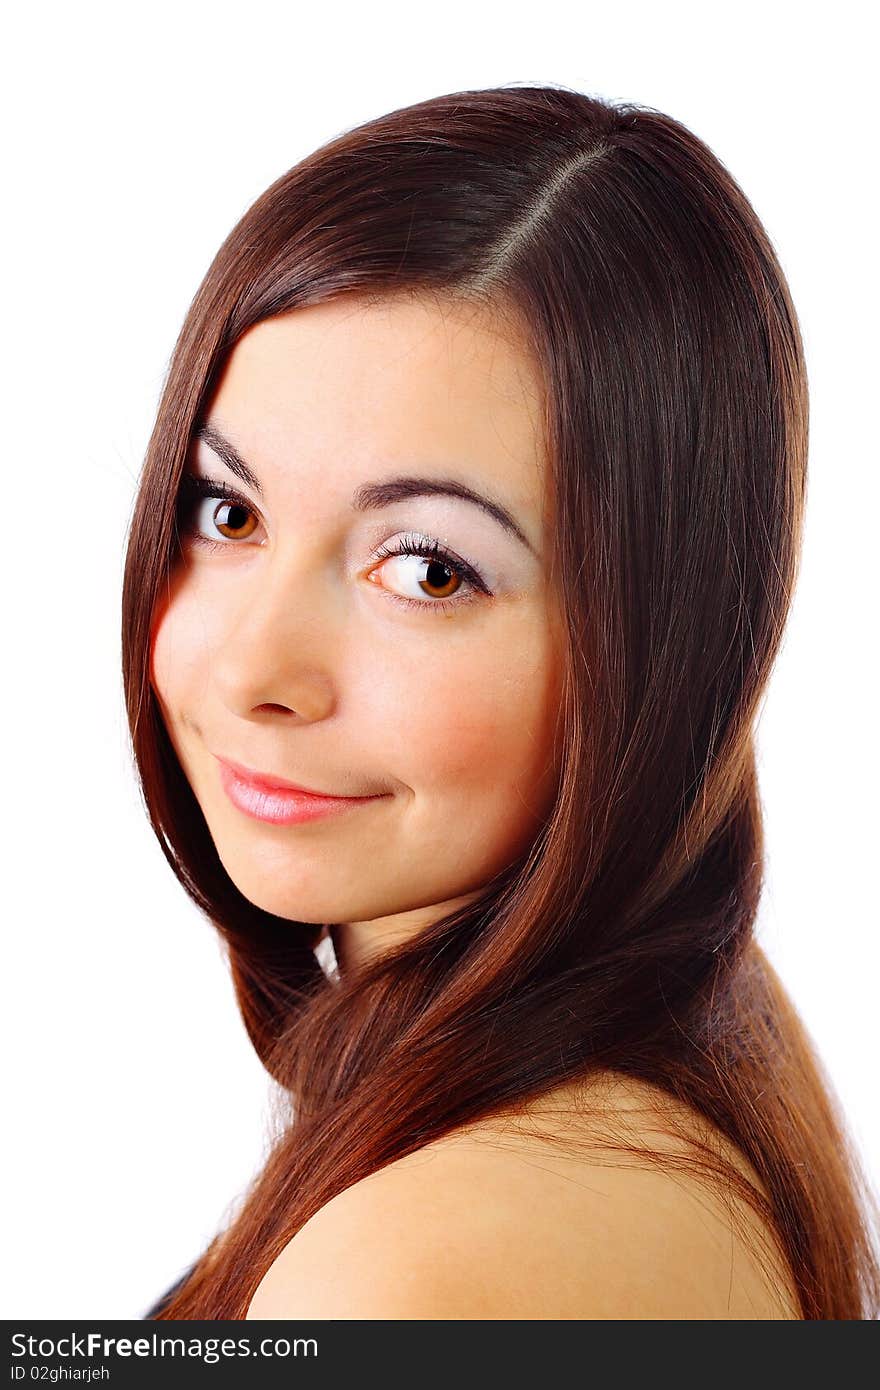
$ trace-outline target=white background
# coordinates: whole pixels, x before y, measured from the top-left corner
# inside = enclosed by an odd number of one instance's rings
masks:
[[[163,2],[140,8],[91,4],[20,7],[7,25],[2,91],[7,177],[3,302],[4,706],[4,1052],[7,1092],[3,1317],[37,1318],[136,1317],[197,1256],[262,1158],[269,1086],[245,1036],[215,938],[173,877],[148,826],[130,766],[120,672],[119,607],[125,536],[136,482],[170,354],[189,302],[222,239],[266,185],[324,141],[366,119],[443,92],[514,82],[558,82],[602,97],[650,104],[683,121],[714,150],[746,190],[780,255],[804,330],[811,392],[810,490],[802,578],[758,731],[769,872],[758,929],[819,1046],[875,1180],[880,1169],[877,1063],[876,757],[877,283],[869,191],[876,184],[877,123],[867,5],[629,3],[616,9],[587,3],[303,6],[251,0],[245,7]]]

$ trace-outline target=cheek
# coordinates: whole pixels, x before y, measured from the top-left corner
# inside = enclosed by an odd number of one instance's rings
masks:
[[[177,710],[186,710],[189,702],[204,684],[205,660],[211,637],[206,627],[204,606],[197,611],[178,577],[157,607],[153,617],[150,642],[150,679],[170,733],[178,718]]]
[[[422,672],[407,705],[399,733],[413,789],[455,799],[464,795],[476,802],[510,803],[514,798],[525,812],[529,804],[539,813],[552,771],[553,738],[559,699],[558,666],[545,622],[533,615],[519,615],[479,642],[464,645],[426,679]]]

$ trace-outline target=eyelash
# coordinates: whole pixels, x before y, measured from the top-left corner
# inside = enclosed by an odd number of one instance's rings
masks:
[[[472,602],[481,595],[491,596],[490,591],[478,569],[441,546],[439,542],[416,533],[408,533],[393,543],[385,543],[373,551],[373,558],[380,562],[397,555],[415,555],[441,564],[463,577],[468,591],[465,597],[417,600],[385,590],[390,599],[408,608],[419,610],[447,611]],[[244,496],[223,482],[185,473],[181,479],[177,516],[188,518],[196,501],[206,498],[229,501],[255,515],[254,510]],[[187,520],[186,531],[198,545],[217,552],[237,543],[229,540],[216,540],[201,534]]]

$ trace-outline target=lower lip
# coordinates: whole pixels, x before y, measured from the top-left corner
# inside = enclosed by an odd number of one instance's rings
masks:
[[[301,792],[259,786],[240,777],[226,764],[220,763],[221,782],[230,800],[238,809],[255,819],[274,824],[296,824],[336,814],[352,808],[365,805],[382,798],[377,796],[361,798],[342,798],[319,796]]]

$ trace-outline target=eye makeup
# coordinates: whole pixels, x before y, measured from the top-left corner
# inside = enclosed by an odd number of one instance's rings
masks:
[[[448,576],[458,575],[461,581],[452,597],[429,597],[415,600],[378,585],[388,598],[412,610],[431,610],[445,613],[464,606],[481,597],[492,598],[492,593],[479,568],[458,555],[438,540],[417,532],[408,532],[373,549],[370,553],[378,568],[397,557],[416,557],[423,561],[425,573],[418,582],[445,588],[450,583]],[[240,539],[207,537],[196,524],[195,515],[199,500],[210,499],[229,502],[254,517],[258,515],[246,497],[225,482],[186,472],[181,476],[177,510],[178,529],[195,545],[215,552],[246,543],[250,536]]]

